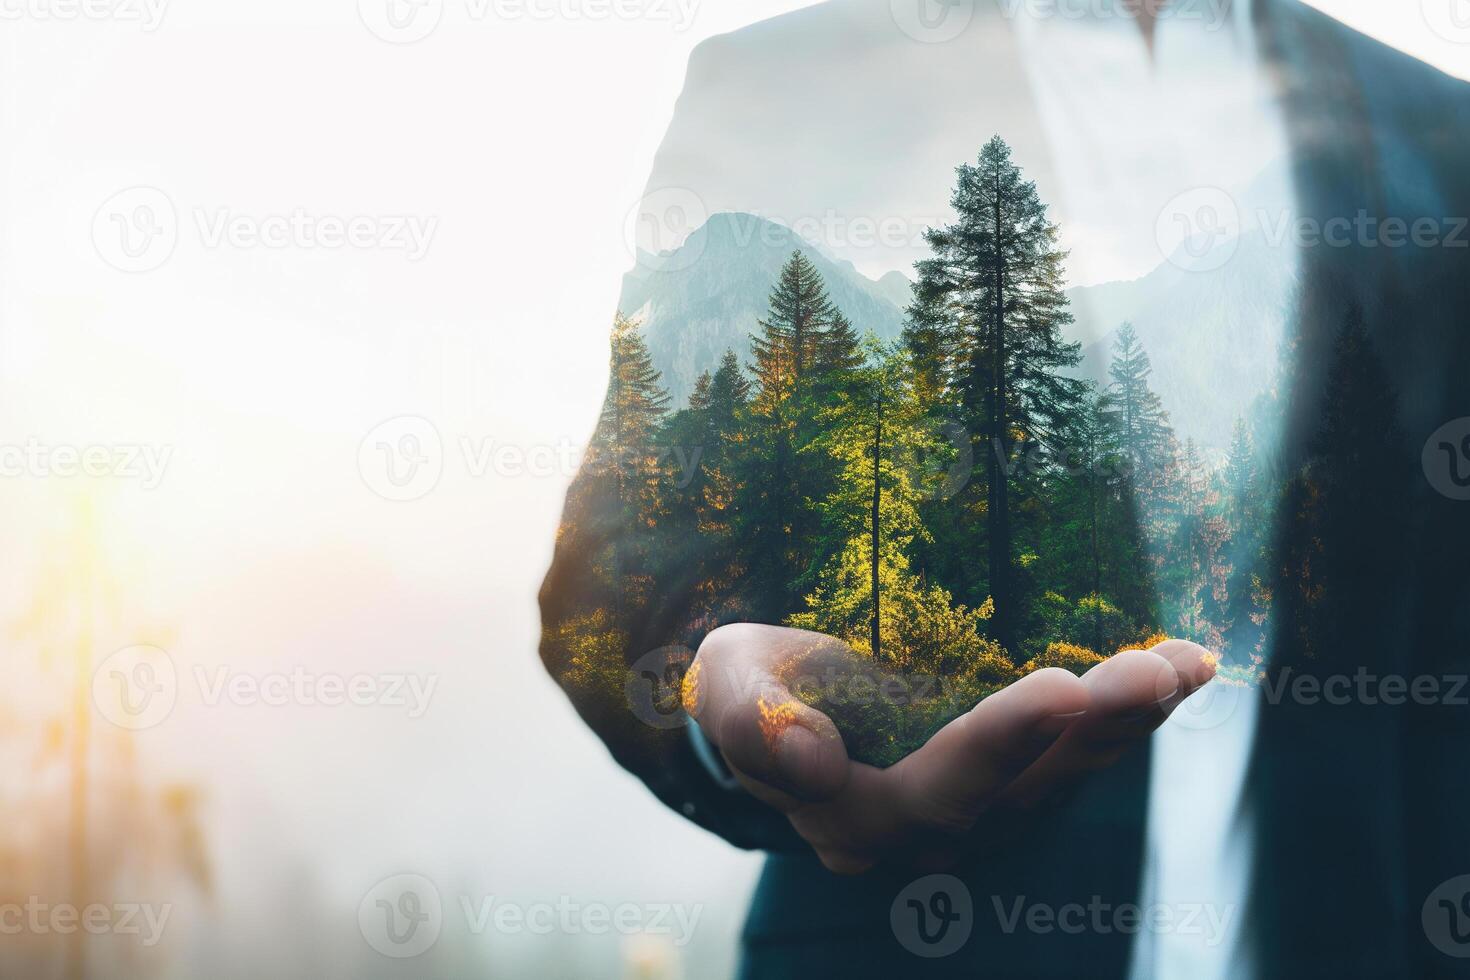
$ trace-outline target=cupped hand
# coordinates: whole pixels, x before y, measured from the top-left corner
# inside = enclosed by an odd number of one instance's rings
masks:
[[[885,770],[850,760],[836,726],[827,716],[793,696],[788,681],[796,670],[806,677],[851,667],[855,654],[840,640],[814,632],[756,624],[731,624],[710,632],[698,650],[685,700],[691,714],[743,786],[755,797],[783,812],[829,870],[856,874],[882,861],[932,870],[947,866],[963,853],[975,825],[1036,807],[1090,773],[1107,768],[1156,729],[1183,700],[1214,677],[1213,659],[1204,648],[1184,640],[1167,640],[1149,649],[1122,651],[1078,677],[1060,668],[1038,669],[988,697],[935,733],[922,747]]]

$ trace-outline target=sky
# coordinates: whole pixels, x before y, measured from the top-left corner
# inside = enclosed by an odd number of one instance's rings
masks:
[[[649,1],[615,8],[638,16],[542,15],[553,6],[435,0],[393,20],[379,0],[306,5],[286,0],[227,5],[116,0],[75,18],[58,2],[7,3],[0,26],[0,484],[0,615],[9,624],[52,595],[41,571],[83,538],[76,514],[90,501],[115,601],[92,623],[89,660],[169,670],[172,708],[133,735],[150,777],[201,786],[215,883],[210,902],[180,897],[197,926],[173,936],[163,976],[228,961],[245,976],[272,956],[341,948],[320,975],[397,975],[357,935],[357,907],[385,877],[408,872],[434,880],[450,908],[462,897],[679,904],[704,911],[689,947],[609,936],[540,937],[446,927],[443,948],[473,948],[500,963],[572,961],[582,976],[617,976],[629,957],[684,958],[686,976],[724,976],[758,858],[737,852],[666,811],[612,762],[538,666],[534,592],[547,562],[562,494],[603,393],[606,329],[631,252],[628,227],[697,42],[802,5],[774,0]],[[1470,42],[1409,5],[1319,0],[1318,6],[1466,75]],[[380,685],[364,703],[324,703],[323,677]],[[274,705],[248,689],[301,677],[319,686]],[[394,677],[428,692],[420,713],[380,690]],[[40,656],[33,643],[11,636],[4,651],[17,671]],[[278,930],[279,944],[256,943],[260,928]],[[74,475],[82,457],[106,475]]]

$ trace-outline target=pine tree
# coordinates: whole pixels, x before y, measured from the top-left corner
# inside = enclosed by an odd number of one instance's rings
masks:
[[[1173,568],[1176,577],[1166,591],[1175,602],[1174,621],[1183,636],[1215,650],[1220,647],[1217,624],[1223,617],[1223,603],[1227,566],[1221,557],[1227,536],[1226,523],[1219,513],[1219,503],[1212,486],[1208,467],[1193,439],[1187,439],[1173,469],[1175,488],[1171,496],[1177,515],[1172,541],[1167,543],[1166,563]]]
[[[1079,526],[1079,551],[1087,557],[1083,566],[1087,573],[1086,594],[1101,599],[1105,570],[1109,562],[1105,552],[1113,489],[1109,485],[1110,465],[1117,452],[1116,433],[1107,421],[1110,396],[1103,392],[1096,396],[1090,410],[1079,413],[1073,428],[1073,450],[1067,469],[1073,497],[1081,502]],[[1094,650],[1102,649],[1102,625],[1099,616],[1094,616],[1087,644]]]
[[[707,442],[704,452],[703,520],[701,530],[726,536],[731,533],[736,485],[736,468],[746,440],[742,427],[752,388],[734,352],[726,350],[709,384],[707,403]]]
[[[1148,355],[1138,341],[1132,323],[1125,322],[1120,326],[1114,345],[1113,358],[1109,368],[1111,403],[1108,414],[1119,435],[1123,450],[1134,474],[1134,485],[1148,495],[1155,484],[1167,459],[1169,420],[1160,400],[1150,387],[1151,365]]]
[[[815,366],[817,378],[830,383],[832,376],[854,371],[863,366],[866,360],[862,348],[862,344],[853,325],[841,312],[835,310],[827,327],[820,333],[817,348]]]
[[[655,523],[660,505],[661,455],[658,438],[670,397],[663,389],[637,322],[617,313],[611,336],[609,385],[593,439],[589,445],[587,467],[593,488],[602,499],[601,516],[615,527],[645,532],[636,535],[625,533],[614,535],[610,574],[615,597],[622,608],[625,589],[635,587],[624,579],[641,576],[646,555],[646,532]]]
[[[1049,220],[1032,182],[1024,181],[1006,143],[996,136],[983,147],[976,164],[959,166],[951,203],[958,216],[956,223],[925,232],[934,257],[917,262],[916,303],[929,320],[910,337],[938,344],[955,339],[958,400],[984,461],[990,590],[995,602],[994,635],[1008,649],[1013,650],[1021,617],[1013,566],[1015,551],[1011,468],[1016,447],[1045,446],[1081,405],[1083,382],[1060,373],[1080,362],[1080,345],[1062,340],[1061,329],[1072,320],[1063,290],[1063,252],[1056,247],[1057,229]]]
[[[722,357],[718,368],[713,376],[709,391],[710,405],[724,421],[733,427],[736,409],[744,405],[750,395],[751,385],[740,366],[738,358],[733,351],[727,350]]]
[[[704,522],[705,495],[713,459],[709,457],[715,437],[711,415],[713,377],[707,369],[697,378],[686,407],[666,419],[659,439],[665,471],[667,514],[662,526],[677,539],[687,543]]]
[[[916,295],[906,312],[903,342],[912,359],[916,395],[929,412],[941,411],[952,399],[958,375],[957,366],[963,346],[963,329],[959,326],[960,316],[956,313],[952,315],[946,295]]]
[[[900,375],[901,365],[894,355],[870,341],[873,364],[856,372],[835,403],[821,414],[822,433],[809,449],[827,455],[838,468],[837,485],[821,506],[824,529],[823,551],[831,556],[823,577],[827,584],[826,602],[835,600],[838,588],[855,593],[841,601],[869,626],[870,652],[881,654],[882,581],[907,568],[906,549],[914,537],[924,533],[917,509],[918,495],[911,481],[913,470],[904,464],[924,435],[917,427],[918,407]],[[858,625],[855,621],[844,632]]]
[[[752,338],[755,377],[762,392],[781,393],[800,401],[806,387],[816,375],[834,325],[842,317],[828,296],[821,274],[800,251],[794,251],[783,267],[770,296],[768,316],[758,322],[761,332]]]
[[[822,433],[810,449],[828,455],[839,469],[834,491],[821,503],[824,557],[805,611],[788,617],[788,624],[826,632],[848,641],[855,649],[890,666],[950,677],[979,672],[993,681],[995,671],[1013,669],[994,644],[986,642],[979,631],[990,610],[955,606],[947,590],[925,581],[911,569],[909,553],[914,542],[928,537],[917,508],[923,494],[918,456],[938,449],[923,422],[923,406],[915,395],[911,363],[902,349],[888,348],[869,337],[867,366],[856,371],[833,404],[821,413]]]
[[[1261,653],[1265,610],[1258,603],[1264,569],[1263,538],[1263,505],[1268,496],[1257,464],[1254,444],[1249,426],[1243,418],[1238,418],[1234,424],[1227,462],[1221,476],[1225,521],[1229,532],[1227,596],[1219,625],[1228,651],[1244,664],[1250,656]]]
[[[788,612],[799,604],[801,592],[815,572],[812,543],[816,533],[817,505],[830,488],[833,469],[822,455],[802,451],[817,439],[817,417],[841,387],[844,379],[862,360],[851,325],[830,300],[819,271],[800,251],[794,251],[782,270],[770,296],[768,316],[759,321],[760,333],[752,337],[754,389],[750,404],[752,427],[745,483],[753,501],[745,516],[753,550],[753,564],[767,616]]]
[[[684,502],[688,517],[678,524],[679,533],[702,536],[729,536],[733,482],[732,461],[738,456],[742,417],[751,387],[732,351],[725,352],[715,373],[704,371],[697,380],[686,409],[669,421],[664,439],[666,464],[676,497]]]

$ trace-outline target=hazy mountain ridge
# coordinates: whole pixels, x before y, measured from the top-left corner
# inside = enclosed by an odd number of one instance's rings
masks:
[[[1227,448],[1234,419],[1247,413],[1253,400],[1273,383],[1280,365],[1280,347],[1292,315],[1295,295],[1295,266],[1258,231],[1218,246],[1235,252],[1215,270],[1195,272],[1166,262],[1138,280],[1071,289],[1067,294],[1075,320],[1068,335],[1083,342],[1082,374],[1105,384],[1117,327],[1124,321],[1131,322],[1153,365],[1151,385],[1160,396],[1180,439],[1192,438],[1204,447]]]
[[[1121,323],[1131,321],[1154,366],[1152,381],[1181,439],[1192,438],[1204,448],[1224,449],[1234,421],[1273,380],[1294,293],[1294,269],[1260,231],[1219,245],[1235,252],[1216,269],[1197,273],[1167,261],[1139,279],[1070,289],[1067,294],[1075,320],[1065,334],[1084,345],[1079,373],[1106,385],[1114,338]],[[713,216],[678,249],[656,256],[645,253],[623,280],[620,309],[640,321],[654,361],[678,408],[683,406],[700,372],[714,368],[726,349],[733,349],[744,364],[749,360],[749,336],[756,331],[781,267],[793,250],[801,250],[821,271],[833,300],[861,332],[872,330],[885,340],[900,336],[912,283],[902,272],[892,271],[875,281],[861,274],[851,263],[831,258],[786,227],[747,213],[723,213]]]
[[[659,255],[641,254],[636,267],[624,276],[619,308],[627,315],[641,321],[643,333],[675,407],[682,407],[701,372],[714,369],[726,349],[734,350],[743,363],[749,361],[750,335],[758,331],[758,320],[766,314],[768,297],[782,266],[794,251],[801,251],[821,272],[832,300],[862,335],[870,330],[883,339],[897,339],[903,327],[903,309],[895,302],[904,287],[890,274],[877,282],[864,276],[849,262],[832,259],[789,228],[751,214],[727,212],[714,215],[678,248]]]

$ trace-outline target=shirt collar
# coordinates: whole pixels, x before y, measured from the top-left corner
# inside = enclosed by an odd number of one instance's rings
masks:
[[[1126,0],[999,0],[1002,8],[1014,20],[1019,41],[1025,47],[1043,43],[1045,39],[1061,35],[1105,33],[1120,42],[1135,43],[1142,51],[1142,36],[1136,24],[1137,15]],[[1241,55],[1252,57],[1256,51],[1251,11],[1256,0],[1168,0],[1159,11],[1154,33],[1155,53],[1186,38],[1192,47],[1212,37]],[[1144,0],[1158,4],[1162,0]]]

